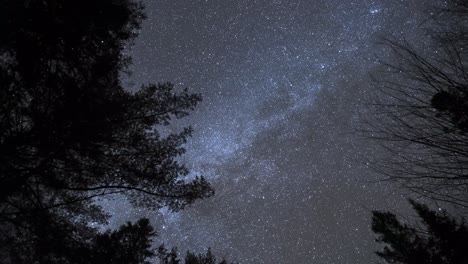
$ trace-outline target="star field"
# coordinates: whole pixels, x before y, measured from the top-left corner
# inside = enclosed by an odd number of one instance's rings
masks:
[[[373,89],[368,76],[378,65],[377,58],[386,58],[389,54],[375,42],[381,36],[404,34],[411,40],[422,41],[420,25],[424,16],[423,7],[435,2],[420,0],[396,1],[358,0],[354,1],[332,0],[195,0],[191,1],[169,0],[147,0],[145,4],[148,17],[130,54],[133,58],[132,75],[129,80],[135,88],[144,83],[170,81],[180,88],[188,87],[194,92],[201,93],[204,100],[190,116],[173,126],[173,130],[190,125],[194,128],[194,135],[186,146],[188,152],[182,159],[195,175],[205,175],[216,187],[216,196],[197,202],[191,207],[176,213],[163,209],[154,213],[132,207],[120,197],[105,205],[112,214],[111,227],[144,216],[150,217],[159,233],[158,243],[163,242],[170,246],[176,246],[183,252],[188,249],[201,252],[210,246],[216,255],[241,263],[368,263],[373,260],[376,247],[370,227],[370,209],[405,210],[405,199],[389,185],[374,182],[379,176],[367,167],[362,157],[380,155],[379,150],[353,133],[358,125],[364,97]]]

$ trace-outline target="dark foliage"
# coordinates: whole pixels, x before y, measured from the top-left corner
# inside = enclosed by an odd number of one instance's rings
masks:
[[[385,245],[382,251],[375,252],[377,255],[389,263],[422,264],[457,264],[468,263],[468,227],[464,221],[458,221],[449,215],[444,211],[437,212],[430,209],[425,205],[410,200],[411,203],[419,218],[421,223],[412,225],[403,223],[397,219],[394,213],[386,212],[374,211],[372,218],[372,230],[378,235],[377,242]]]
[[[202,253],[196,254],[188,251],[186,255],[183,264],[214,264],[218,263],[215,257],[212,253],[210,247],[206,253]],[[181,263],[177,256],[178,256],[177,249],[173,248],[169,253],[164,246],[165,245],[161,245],[158,250],[158,255],[160,264],[177,264]],[[228,262],[224,259],[218,264],[228,264]]]
[[[464,87],[460,92],[454,91],[445,91],[443,90],[438,92],[433,96],[431,100],[431,104],[438,112],[437,116],[446,115],[448,116],[455,127],[459,129],[462,134],[468,132],[468,94],[467,96],[468,89]]]
[[[158,248],[158,253],[159,263],[162,264],[179,264],[180,262],[178,255],[177,248],[172,248],[170,252],[165,248],[164,244]]]
[[[90,251],[90,255],[92,263],[138,264],[150,264],[147,260],[155,255],[151,247],[152,238],[155,234],[152,227],[149,223],[149,219],[143,218],[133,224],[129,222],[125,225],[121,226],[120,229],[112,232],[108,231],[105,233],[97,235],[92,242]]]
[[[179,133],[162,136],[157,127],[170,124],[171,119],[185,117],[200,100],[200,96],[186,91],[176,92],[170,83],[145,85],[135,93],[127,91],[120,80],[131,60],[123,53],[137,35],[144,17],[142,5],[131,0],[70,1],[62,0],[1,0],[0,19],[0,150],[0,251],[3,263],[34,263],[22,258],[32,258],[38,263],[79,263],[82,254],[77,251],[96,236],[94,229],[87,227],[89,222],[104,222],[107,216],[95,202],[97,197],[113,194],[126,195],[134,205],[155,208],[166,206],[178,211],[198,199],[211,196],[214,190],[201,176],[192,180],[183,180],[189,171],[176,160],[184,151],[183,145],[191,131],[190,127]],[[125,236],[135,230],[149,231],[138,221],[137,226],[127,225],[125,231],[98,236],[96,243],[102,240],[116,241],[125,263],[142,263],[123,255],[134,245],[124,244]]]
[[[206,254],[197,254],[199,255],[189,252],[187,252],[187,254],[185,258],[185,264],[216,264],[216,260],[211,251],[209,248]]]

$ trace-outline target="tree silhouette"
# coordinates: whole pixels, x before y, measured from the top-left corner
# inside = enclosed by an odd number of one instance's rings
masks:
[[[96,202],[96,198],[113,194],[125,195],[134,205],[155,209],[167,205],[173,210],[178,210],[198,199],[211,196],[214,192],[210,184],[201,176],[191,180],[183,179],[189,171],[176,159],[185,152],[183,145],[192,132],[190,128],[165,136],[158,132],[161,126],[169,125],[172,119],[185,117],[201,99],[199,94],[191,94],[186,90],[177,92],[171,83],[145,85],[135,92],[131,92],[124,87],[121,80],[131,61],[124,51],[129,47],[139,31],[144,15],[141,3],[130,0],[75,1],[55,0],[33,0],[29,1],[1,0],[0,29],[2,33],[0,40],[0,253],[3,263],[34,263],[21,259],[32,257],[39,263],[79,263],[69,249],[86,248],[82,244],[95,236],[95,230],[87,226],[91,222],[103,223],[107,216]],[[100,239],[117,239],[103,235]],[[135,227],[127,226],[128,232]]]
[[[204,255],[203,253],[197,254],[188,251],[185,258],[185,264],[217,264],[216,259],[214,255],[212,253],[210,248],[209,247],[207,251]],[[228,262],[224,259],[218,264],[228,264]]]
[[[379,141],[388,152],[384,160],[370,162],[373,166],[389,180],[396,182],[414,194],[464,207],[468,205],[468,123],[468,74],[467,70],[468,56],[468,27],[466,22],[468,18],[468,5],[463,0],[450,0],[446,8],[434,10],[433,15],[428,21],[428,36],[432,44],[415,46],[403,38],[388,38],[383,41],[385,47],[389,49],[395,58],[393,62],[383,63],[385,70],[377,79],[371,105],[371,115],[367,115],[368,125],[366,135]]]
[[[180,262],[178,255],[177,248],[172,248],[170,252],[168,252],[163,243],[158,249],[158,253],[159,263],[162,264],[179,264]]]
[[[98,234],[93,241],[90,254],[93,263],[138,264],[143,264],[150,263],[147,259],[156,255],[155,254],[151,247],[152,238],[155,234],[152,227],[149,223],[149,219],[143,218],[133,224],[129,222],[125,225],[121,226],[120,229],[112,232],[108,231],[102,234]]]
[[[382,251],[375,252],[376,254],[388,263],[394,263],[417,264],[421,263],[432,264],[459,264],[468,262],[468,228],[464,221],[458,221],[451,217],[444,211],[437,212],[430,209],[425,205],[411,200],[409,201],[420,219],[421,224],[405,224],[398,220],[395,214],[388,212],[374,211],[372,218],[372,230],[378,235],[377,242],[385,245]]]
[[[189,252],[187,252],[187,254],[185,258],[185,264],[216,264],[216,260],[212,253],[210,248],[209,247],[206,254],[196,254]]]
[[[217,264],[216,257],[212,253],[210,248],[208,248],[207,252],[198,254],[188,251],[184,259],[184,264]],[[173,248],[169,253],[163,244],[158,249],[159,264],[179,264],[180,260],[178,259],[178,255],[177,248]],[[228,264],[228,262],[224,259],[218,264]]]
[[[179,258],[177,248],[173,248],[169,251],[165,248],[164,244],[158,247],[157,251],[152,247],[153,239],[157,235],[147,218],[143,218],[134,223],[128,222],[116,230],[97,233],[91,229],[87,229],[88,239],[77,239],[75,232],[84,235],[83,229],[79,233],[76,225],[70,225],[66,227],[49,226],[37,225],[42,226],[43,230],[37,238],[47,243],[30,243],[41,248],[28,251],[35,254],[32,255],[25,255],[23,250],[13,250],[9,253],[9,257],[12,263],[24,264],[31,263],[62,263],[85,264],[100,264],[104,263],[115,264],[147,264],[154,263],[156,256],[160,264],[177,264],[182,263]],[[183,263],[188,264],[216,264],[216,259],[209,248],[206,253],[195,254],[188,251]],[[224,259],[218,264],[229,264]],[[57,229],[63,232],[56,232]]]

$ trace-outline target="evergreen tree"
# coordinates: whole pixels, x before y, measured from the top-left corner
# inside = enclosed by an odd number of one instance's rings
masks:
[[[170,252],[166,251],[168,250],[164,247],[164,244],[162,244],[158,249],[158,253],[159,263],[162,264],[179,264],[180,262],[180,260],[178,258],[177,248],[172,248]]]
[[[206,253],[201,253],[197,254],[189,251],[188,250],[184,259],[184,264],[217,264],[216,259],[209,247]],[[180,260],[178,258],[177,248],[173,248],[169,253],[163,244],[158,249],[159,264],[179,264]],[[228,264],[228,262],[224,259],[218,264]]]
[[[120,229],[112,232],[108,231],[102,234],[97,235],[91,245],[90,255],[93,263],[132,264],[149,264],[148,259],[155,255],[151,247],[152,237],[156,234],[150,224],[148,219],[144,218],[139,220],[134,224],[129,222],[125,225],[121,226]]]
[[[184,153],[183,145],[192,132],[190,128],[165,136],[158,132],[161,126],[169,125],[172,119],[185,117],[200,100],[200,95],[190,93],[186,90],[177,92],[171,83],[145,85],[135,92],[130,92],[122,83],[123,73],[128,70],[130,59],[123,51],[129,47],[139,31],[144,16],[142,3],[130,0],[1,0],[0,21],[0,144],[0,262],[8,263],[89,263],[77,253],[90,247],[90,241],[96,237],[97,231],[87,225],[91,222],[103,223],[108,216],[96,202],[96,198],[114,194],[125,195],[134,205],[155,209],[167,205],[173,210],[178,210],[198,199],[211,196],[214,192],[210,184],[201,176],[191,180],[183,179],[189,172],[177,159]],[[135,245],[124,244],[131,232],[139,230],[149,236],[147,223],[124,226],[125,231],[98,236],[95,242],[101,246],[101,240],[117,241],[123,255],[134,246],[143,248],[146,240],[133,240]],[[127,257],[123,258],[129,263],[141,261]],[[138,251],[142,257],[146,251]]]
[[[204,255],[203,253],[198,254],[192,253],[189,250],[187,253],[185,259],[185,264],[216,264],[216,259],[212,253],[210,248],[209,247],[207,251]]]
[[[395,214],[388,212],[374,211],[372,218],[372,229],[378,236],[376,241],[384,245],[384,249],[375,253],[388,263],[421,264],[457,264],[468,263],[468,227],[464,221],[458,221],[449,215],[444,210],[437,212],[428,208],[426,205],[410,200],[412,206],[416,212],[419,218],[421,223],[411,225],[398,220]]]

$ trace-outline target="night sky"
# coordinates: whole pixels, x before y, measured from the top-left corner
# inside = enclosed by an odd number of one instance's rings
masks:
[[[190,116],[173,125],[172,130],[191,125],[195,132],[186,147],[188,152],[182,159],[195,175],[203,175],[211,181],[216,189],[216,195],[210,199],[198,201],[192,206],[176,214],[165,209],[154,212],[133,208],[120,197],[105,206],[114,216],[109,223],[111,227],[146,216],[151,220],[160,233],[155,245],[177,246],[183,254],[188,249],[202,253],[210,246],[216,256],[243,263],[369,263],[377,259],[373,254],[377,247],[370,229],[371,209],[405,211],[407,206],[401,193],[390,185],[376,182],[380,176],[366,166],[366,157],[381,156],[379,148],[356,134],[362,114],[367,116],[364,99],[372,90],[369,74],[379,69],[377,58],[387,59],[389,55],[384,48],[376,43],[380,36],[404,35],[416,44],[424,44],[422,20],[426,17],[423,11],[437,2],[425,0],[191,0],[147,0],[146,5],[147,18],[130,54],[133,58],[132,76],[125,81],[132,90],[145,83],[170,81],[181,89],[187,87],[194,92],[201,93],[204,100]]]

